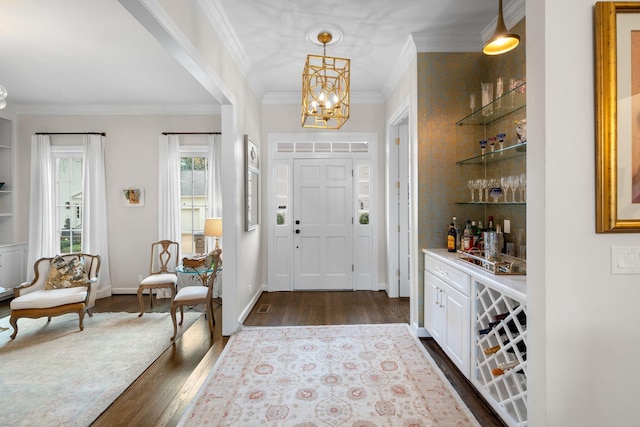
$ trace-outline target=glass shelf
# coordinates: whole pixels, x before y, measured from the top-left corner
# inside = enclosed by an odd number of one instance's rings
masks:
[[[510,159],[526,155],[526,142],[507,147],[501,150],[497,150],[492,153],[488,153],[484,155],[480,155],[466,159],[461,160],[455,163],[458,164],[486,164]]]
[[[469,201],[465,202],[455,202],[456,204],[463,205],[493,205],[497,206],[502,205],[504,206],[509,205],[522,205],[522,206],[526,205],[526,202],[474,202]]]
[[[526,103],[526,82],[524,82],[501,97],[496,99],[491,103],[479,109],[474,111],[469,115],[455,123],[459,126],[468,125],[486,125],[525,107]],[[490,108],[493,108],[493,113],[488,115],[482,114],[490,112]]]

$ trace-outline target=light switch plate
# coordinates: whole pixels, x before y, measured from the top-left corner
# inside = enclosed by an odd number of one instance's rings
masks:
[[[640,247],[611,247],[611,274],[617,275],[630,274],[640,274]]]
[[[508,219],[504,219],[503,224],[503,233],[506,234],[510,234],[510,220]]]

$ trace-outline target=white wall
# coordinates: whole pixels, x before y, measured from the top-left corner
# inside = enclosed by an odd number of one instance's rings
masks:
[[[108,224],[112,286],[115,293],[136,293],[139,284],[138,275],[149,273],[150,243],[158,240],[158,177],[159,173],[158,146],[159,137],[162,132],[199,132],[220,130],[220,115],[198,115],[194,116],[176,115],[95,115],[72,116],[68,115],[17,115],[17,161],[16,168],[18,176],[17,209],[17,241],[28,241],[29,188],[30,184],[30,136],[37,132],[106,132],[105,157],[108,200]],[[142,187],[145,191],[145,203],[143,207],[131,208],[123,207],[121,201],[121,189],[132,186]],[[63,137],[51,136],[53,143]]]
[[[528,287],[530,322],[529,328],[530,394],[529,402],[531,426],[639,426],[637,383],[640,379],[637,366],[640,349],[640,332],[637,307],[640,300],[640,278],[636,275],[611,275],[610,251],[612,246],[640,247],[640,236],[636,234],[595,234],[594,34],[593,0],[527,1],[527,85],[528,145],[527,150],[528,198],[527,213],[528,235]]]

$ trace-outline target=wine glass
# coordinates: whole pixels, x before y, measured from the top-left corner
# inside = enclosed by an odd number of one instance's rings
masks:
[[[520,198],[521,202],[525,202],[526,200],[526,174],[522,173],[520,176],[519,182],[520,186]]]
[[[512,183],[511,185],[513,193],[513,198],[512,200],[515,204],[516,200],[516,192],[519,186],[520,179],[519,176],[514,175],[514,176],[509,177],[512,179]]]
[[[503,190],[504,194],[504,202],[506,203],[508,200],[508,191],[510,187],[508,177],[504,176],[500,178],[500,185]]]
[[[485,155],[486,151],[487,140],[482,140],[478,142],[481,148],[481,154],[484,155]]]
[[[475,94],[470,94],[470,107],[472,114],[475,110],[476,106],[476,98]]]
[[[478,192],[479,196],[479,200],[477,201],[482,202],[483,200],[483,179],[479,178],[480,179],[476,179],[475,183],[476,187],[479,191]]]
[[[499,145],[499,150],[503,150],[504,148],[504,143],[506,136],[506,134],[505,133],[501,133],[497,135],[497,137]]]
[[[475,180],[471,179],[469,181],[468,179],[467,186],[470,191],[471,191],[471,202],[475,202]]]
[[[484,179],[482,180],[483,182],[484,196],[484,200],[485,202],[489,202],[489,198],[490,182],[488,179]]]

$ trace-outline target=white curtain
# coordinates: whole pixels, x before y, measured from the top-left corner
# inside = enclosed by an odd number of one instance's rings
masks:
[[[158,240],[168,239],[180,243],[181,239],[180,226],[180,163],[179,140],[178,135],[161,135],[159,147],[159,219]]]
[[[159,217],[158,240],[169,240],[181,243],[180,192],[180,161],[179,140],[178,135],[161,135],[159,143]],[[156,298],[169,298],[171,295],[168,289],[158,289],[156,292]],[[180,253],[177,254],[179,265],[182,249],[181,247]]]
[[[111,288],[107,218],[107,201],[104,152],[105,137],[101,135],[83,135],[84,152],[83,183],[82,243],[82,252],[101,255],[101,263],[97,294],[96,298],[103,298],[111,295]]]
[[[42,257],[52,257],[57,253],[56,234],[54,215],[54,189],[52,180],[53,174],[53,165],[49,135],[33,135],[31,143],[31,170],[28,249],[27,262],[27,280],[32,280],[34,276],[33,266],[36,260]]]

